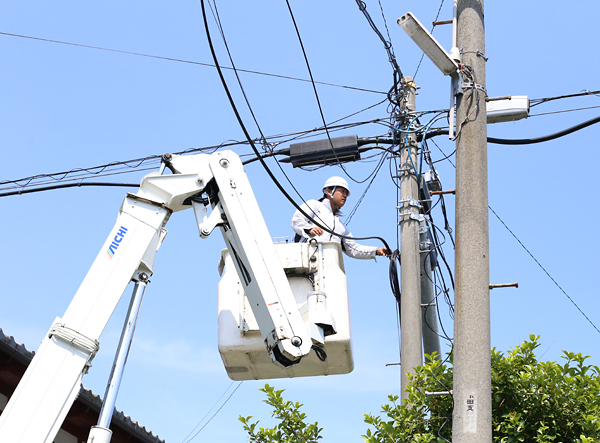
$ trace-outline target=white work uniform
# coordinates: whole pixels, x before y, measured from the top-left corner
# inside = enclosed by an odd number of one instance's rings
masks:
[[[294,214],[292,220],[292,227],[297,234],[302,237],[301,242],[305,242],[314,238],[319,242],[332,241],[341,242],[343,251],[350,257],[361,259],[368,259],[375,258],[377,247],[360,245],[350,238],[343,238],[325,231],[319,236],[313,236],[307,233],[309,230],[316,226],[298,210]],[[330,201],[327,199],[321,202],[317,200],[309,200],[301,206],[302,210],[312,217],[316,221],[323,226],[325,226],[337,234],[347,237],[352,237],[352,235],[339,220],[340,213],[336,214],[332,211]]]

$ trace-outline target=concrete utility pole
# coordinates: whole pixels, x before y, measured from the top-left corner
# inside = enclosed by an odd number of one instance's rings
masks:
[[[453,391],[454,401],[452,443],[492,443],[491,404],[490,312],[489,289],[489,249],[486,120],[484,10],[483,0],[457,0],[457,42],[462,54],[463,93],[457,97],[456,131],[457,135],[455,284],[454,371]]]
[[[401,229],[401,285],[402,291],[400,319],[401,319],[401,399],[403,401],[409,396],[405,391],[408,380],[408,373],[414,373],[414,368],[422,365],[421,322],[420,267],[420,256],[419,233],[420,220],[419,187],[417,177],[417,138],[415,133],[401,134],[401,148],[399,176],[401,196],[398,208],[400,212],[399,222]],[[405,77],[406,107],[410,113],[415,111],[415,100],[416,86],[412,77]]]

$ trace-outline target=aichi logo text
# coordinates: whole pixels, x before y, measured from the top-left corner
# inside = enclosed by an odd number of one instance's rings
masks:
[[[114,256],[118,248],[124,237],[127,232],[127,228],[121,226],[119,230],[115,236],[112,242],[109,246],[107,252],[108,255],[111,260]]]

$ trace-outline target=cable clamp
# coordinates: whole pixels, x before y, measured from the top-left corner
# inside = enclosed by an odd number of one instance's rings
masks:
[[[398,178],[400,178],[404,176],[405,175],[412,175],[416,176],[416,174],[411,167],[405,167],[398,170]]]
[[[422,206],[419,202],[419,201],[409,197],[410,198],[401,199],[398,203],[402,205],[404,205],[404,203],[408,203],[408,206],[410,206],[418,208],[422,208]],[[405,206],[397,206],[397,209],[401,209]]]
[[[472,53],[470,54],[476,54],[476,56],[481,57],[487,62],[490,59],[484,55],[486,54],[479,50],[473,51],[464,51],[462,47],[460,49],[460,55]]]
[[[420,250],[429,252],[431,251],[429,247],[430,246],[432,245],[432,242],[428,240],[420,242]]]
[[[489,59],[489,58],[485,56],[485,55],[482,51],[478,50],[477,49],[476,54],[477,56],[482,57],[486,63]]]
[[[400,220],[399,224],[403,222],[408,221],[411,219],[413,220],[420,221],[420,214],[415,213],[411,211],[407,211],[399,214],[399,216],[403,219],[401,220]],[[404,217],[407,216],[410,218],[408,220]]]
[[[411,133],[409,135],[409,139],[408,142],[404,136],[403,136],[400,141],[399,152],[403,149],[417,148],[418,150],[419,146],[418,143],[416,139],[412,137],[410,137],[410,135],[414,135],[415,134]],[[420,131],[420,129],[417,130]]]
[[[91,366],[91,362],[97,353],[100,347],[98,340],[92,339],[60,323],[56,323],[51,328],[49,332],[48,338],[55,337],[78,347],[89,354],[89,355],[86,365],[87,369]]]
[[[487,98],[487,90],[482,85],[472,82],[461,82],[458,87],[457,94],[464,94],[464,91],[467,89],[479,90],[483,92],[486,96]]]

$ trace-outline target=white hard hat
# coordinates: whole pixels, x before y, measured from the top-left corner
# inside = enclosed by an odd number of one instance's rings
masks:
[[[339,187],[337,186],[342,187],[348,191],[348,197],[350,194],[350,192],[347,181],[343,178],[338,176],[333,176],[328,179],[323,186],[323,191],[324,195],[326,193],[326,189],[330,188]]]

